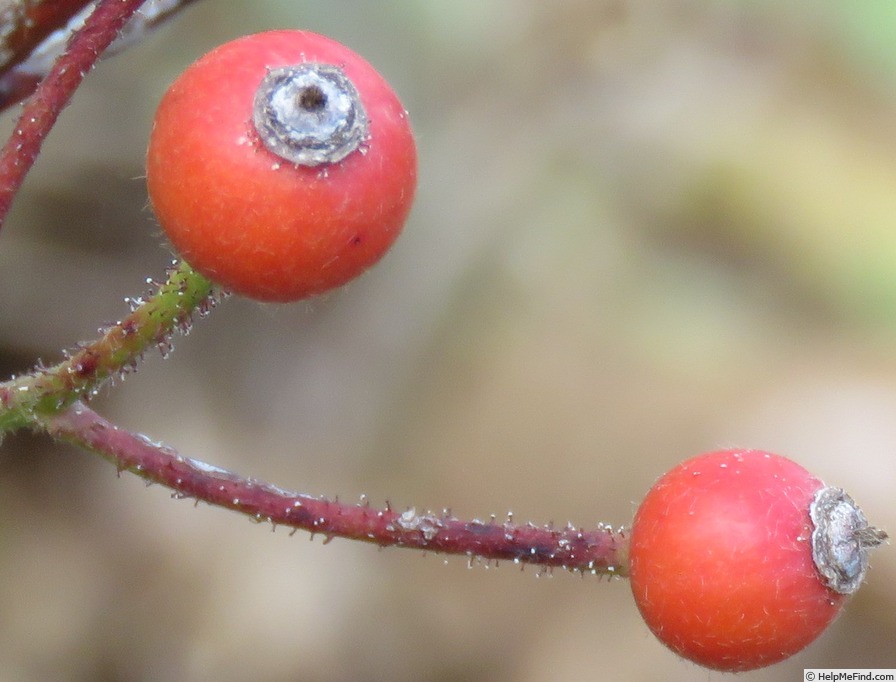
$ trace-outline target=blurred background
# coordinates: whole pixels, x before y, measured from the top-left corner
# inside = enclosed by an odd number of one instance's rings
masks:
[[[378,267],[340,292],[288,307],[231,299],[182,339],[165,362],[152,351],[137,372],[93,402],[107,418],[209,462],[303,492],[455,513],[468,518],[513,513],[518,521],[628,524],[640,498],[660,474],[684,458],[726,445],[764,448],[792,457],[829,483],[848,489],[875,524],[896,532],[896,6],[886,0],[799,3],[691,1],[666,4],[569,0],[553,3],[465,0],[448,3],[205,0],[140,44],[94,70],[54,130],[0,237],[0,366],[5,376],[60,358],[60,351],[126,313],[123,297],[141,295],[172,257],[149,211],[142,177],[144,149],[155,105],[174,76],[207,50],[240,34],[284,26],[326,32],[365,56],[389,79],[409,109],[420,147],[420,185],[415,208],[401,241]],[[636,612],[626,582],[503,565],[468,569],[467,560],[289,535],[218,509],[177,500],[89,454],[26,433],[8,436],[0,450],[0,680],[716,680],[724,677],[679,660],[654,640]],[[742,679],[797,680],[805,667],[896,668],[896,551],[887,545],[875,554],[867,584],[822,638],[794,659]],[[0,121],[8,134],[14,111]]]

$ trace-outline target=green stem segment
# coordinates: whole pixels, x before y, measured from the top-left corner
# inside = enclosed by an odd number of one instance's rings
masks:
[[[174,331],[188,331],[194,310],[201,314],[215,303],[214,285],[185,262],[172,264],[166,281],[152,297],[137,304],[131,314],[106,330],[99,339],[81,346],[64,361],[50,368],[37,368],[28,374],[0,384],[0,433],[35,424],[36,417],[55,413],[68,407],[77,400],[94,394],[107,379],[131,370],[149,346],[156,345],[167,346]]]

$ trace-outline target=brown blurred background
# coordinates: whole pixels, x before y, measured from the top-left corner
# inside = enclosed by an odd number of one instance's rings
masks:
[[[59,353],[126,312],[122,297],[140,295],[171,257],[145,203],[143,152],[155,104],[176,74],[208,49],[237,35],[277,27],[303,27],[329,34],[364,55],[393,83],[411,113],[420,151],[420,194],[403,238],[379,267],[342,291],[298,305],[266,306],[232,298],[177,345],[168,361],[151,352],[138,372],[94,401],[105,416],[201,459],[301,491],[479,516],[512,512],[517,520],[626,524],[652,480],[681,459],[724,445],[777,450],[852,493],[875,523],[896,532],[896,5],[886,0],[851,3],[613,2],[354,2],[205,0],[132,50],[95,69],[49,140],[0,237],[0,366],[6,376]],[[251,524],[234,514],[170,497],[92,456],[29,434],[15,434],[0,449],[0,680],[723,680],[678,659],[655,641],[637,615],[625,582],[501,566],[468,568],[465,560],[335,541],[329,545]],[[823,638],[791,660],[742,679],[798,680],[804,667],[896,668],[896,551],[887,545],[876,554],[867,584]]]

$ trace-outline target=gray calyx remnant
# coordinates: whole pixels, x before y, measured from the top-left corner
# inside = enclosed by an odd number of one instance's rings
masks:
[[[829,588],[841,594],[853,594],[860,586],[868,568],[868,558],[870,549],[879,545],[888,537],[884,531],[870,526],[864,514],[851,497],[841,489],[832,487],[823,487],[816,493],[810,506],[810,517],[814,525],[811,541],[814,563]]]
[[[340,161],[361,147],[369,137],[369,120],[356,88],[341,68],[335,65],[312,62],[270,69],[256,92],[253,111],[253,123],[264,146],[276,155],[293,164],[312,167]]]

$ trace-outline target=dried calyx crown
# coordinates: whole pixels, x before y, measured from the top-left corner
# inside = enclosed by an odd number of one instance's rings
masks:
[[[253,113],[253,123],[262,142],[269,151],[294,164],[310,167],[339,162],[362,146],[369,136],[369,120],[356,88],[341,68],[335,65],[313,62],[270,69],[256,91]]]
[[[832,487],[823,487],[815,495],[810,506],[810,515],[814,528],[811,539],[814,562],[825,583],[830,589],[843,594],[852,594],[860,587],[868,568],[868,557],[870,549],[881,544],[888,536],[884,531],[870,526],[864,514],[851,497],[841,489]]]

